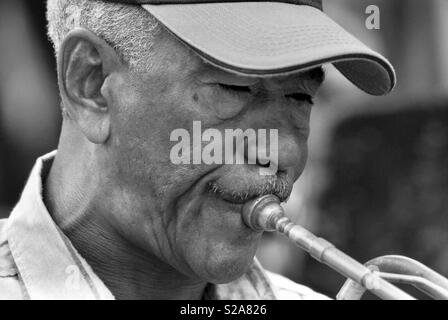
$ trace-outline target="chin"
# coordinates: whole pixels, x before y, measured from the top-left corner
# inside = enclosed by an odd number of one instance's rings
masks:
[[[256,251],[256,244],[253,248],[244,250],[244,252],[237,250],[224,250],[219,248],[206,258],[203,258],[203,263],[195,267],[199,267],[197,271],[198,275],[209,283],[216,284],[223,284],[231,282],[239,278],[247,272],[250,268],[252,266]]]
[[[208,196],[198,209],[186,211],[187,214],[177,214],[183,219],[176,237],[176,246],[186,271],[189,275],[209,283],[218,284],[227,283],[237,279],[249,270],[253,262],[262,234],[252,230],[244,224],[241,214],[241,205],[232,205],[218,198]]]

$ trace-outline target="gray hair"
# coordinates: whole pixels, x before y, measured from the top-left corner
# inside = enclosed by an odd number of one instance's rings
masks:
[[[80,27],[88,29],[109,43],[117,52],[122,60],[129,65],[132,70],[139,72],[147,71],[151,66],[151,55],[155,37],[160,30],[160,23],[151,15],[145,10],[139,6],[116,4],[109,3],[97,0],[47,0],[47,7],[48,33],[54,47],[57,56],[62,42],[67,34],[74,29]]]

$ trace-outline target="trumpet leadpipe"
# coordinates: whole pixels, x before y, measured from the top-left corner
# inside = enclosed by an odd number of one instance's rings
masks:
[[[316,260],[328,266],[343,276],[352,280],[359,284],[363,287],[368,289],[374,294],[383,299],[394,300],[413,300],[414,298],[405,292],[380,277],[378,273],[368,268],[336,248],[333,244],[322,238],[316,236],[312,233],[299,225],[295,224],[286,216],[284,211],[280,204],[280,200],[275,195],[267,195],[256,199],[246,204],[243,209],[242,213],[245,224],[253,230],[261,232],[265,231],[270,232],[276,231],[286,236],[301,248],[307,252]]]

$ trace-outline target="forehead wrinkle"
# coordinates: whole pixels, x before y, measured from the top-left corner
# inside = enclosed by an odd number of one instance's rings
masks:
[[[232,72],[225,69],[220,68],[214,65],[209,63],[205,60],[202,59],[202,66],[198,72],[207,80],[208,77],[210,77],[210,80],[214,80],[226,82],[231,82],[235,84],[239,83],[249,85],[256,84],[262,78],[249,75],[246,75]]]
[[[205,75],[205,77],[209,76],[216,80],[222,79],[223,81],[227,80],[235,83],[236,84],[240,83],[248,85],[252,85],[264,83],[270,83],[273,87],[277,87],[280,89],[286,85],[292,83],[296,83],[315,82],[313,85],[320,86],[325,80],[325,69],[321,66],[304,71],[298,71],[282,75],[251,75],[234,72],[230,70],[224,69],[211,63],[204,59],[201,59],[202,67],[197,71],[201,74]]]
[[[325,73],[323,67],[318,67],[316,68],[304,71],[299,71],[295,73],[283,76],[273,77],[272,80],[281,84],[292,82],[303,81],[314,81],[318,83],[322,83],[324,81],[325,77]]]
[[[316,91],[325,80],[325,71],[322,65],[311,69],[293,72],[283,75],[276,75],[272,76],[266,75],[251,75],[235,72],[219,67],[198,54],[187,45],[179,40],[168,32],[165,32],[166,35],[165,40],[171,44],[168,47],[172,50],[176,47],[176,55],[182,57],[183,63],[186,67],[182,78],[184,80],[191,80],[197,77],[201,78],[206,81],[215,82],[220,82],[244,86],[251,86],[266,87],[263,85],[267,80],[270,85],[270,90],[282,91],[293,90],[300,90],[312,92]],[[166,50],[161,50],[163,54],[162,60],[167,59]]]
[[[294,75],[280,76],[268,78],[264,78],[260,83],[260,90],[269,91],[275,91],[281,93],[290,93],[294,92],[303,91],[312,94],[314,94],[323,82],[324,80],[324,73],[321,67],[313,70],[292,74]]]

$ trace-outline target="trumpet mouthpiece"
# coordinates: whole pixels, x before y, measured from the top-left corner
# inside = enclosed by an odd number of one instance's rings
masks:
[[[255,231],[261,232],[265,231],[269,232],[276,231],[276,222],[281,218],[285,216],[284,211],[280,204],[281,203],[278,197],[274,195],[265,195],[249,202],[244,206],[242,212],[243,220],[248,227]]]

